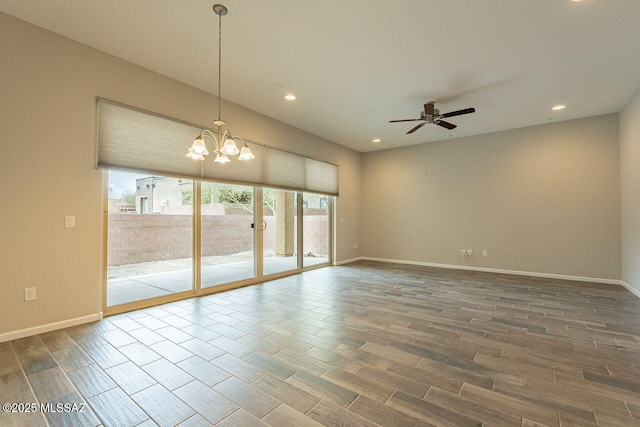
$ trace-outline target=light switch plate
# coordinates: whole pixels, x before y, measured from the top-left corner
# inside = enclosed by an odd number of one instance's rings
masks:
[[[75,216],[65,216],[65,227],[68,228],[73,228],[76,226],[75,221]]]

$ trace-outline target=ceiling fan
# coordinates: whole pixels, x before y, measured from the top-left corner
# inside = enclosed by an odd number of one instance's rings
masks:
[[[412,119],[392,120],[388,123],[391,123],[417,121],[423,121],[406,133],[411,134],[426,124],[435,124],[450,130],[456,128],[457,126],[442,119],[450,117],[473,113],[476,111],[474,107],[442,114],[441,115],[439,110],[435,108],[435,102],[429,102],[424,105],[424,111],[420,113],[420,119]]]

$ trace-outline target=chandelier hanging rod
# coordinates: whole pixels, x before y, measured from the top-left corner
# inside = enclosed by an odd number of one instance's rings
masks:
[[[218,47],[218,122],[222,122],[223,126],[224,122],[221,118],[221,74],[222,66],[221,68],[222,54],[222,16],[227,14],[229,12],[225,6],[218,4],[213,5],[213,11],[219,16]]]
[[[211,131],[207,129],[203,129],[190,147],[186,156],[195,160],[201,161],[205,160],[204,156],[209,154],[205,142],[204,137],[206,136],[213,140],[215,148],[216,157],[214,162],[219,163],[225,163],[230,162],[229,156],[234,156],[239,154],[238,160],[250,160],[255,158],[249,147],[241,136],[237,135],[232,135],[229,130],[222,131],[222,127],[227,123],[221,118],[221,104],[222,44],[222,17],[228,13],[228,9],[224,6],[220,4],[214,4],[213,11],[219,16],[218,41],[218,119],[213,122],[218,127],[217,136]],[[236,138],[243,142],[240,151],[237,147],[235,141]]]

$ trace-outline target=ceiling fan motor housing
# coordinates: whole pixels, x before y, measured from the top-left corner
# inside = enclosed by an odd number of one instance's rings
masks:
[[[428,114],[423,111],[420,114],[420,119],[425,121],[429,124],[434,122],[439,119],[441,119],[439,110],[435,108],[433,116],[432,114]]]

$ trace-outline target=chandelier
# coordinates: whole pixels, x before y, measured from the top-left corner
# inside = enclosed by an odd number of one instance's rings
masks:
[[[201,161],[205,160],[204,156],[209,154],[205,142],[205,137],[210,138],[214,144],[216,156],[214,162],[219,163],[227,163],[231,161],[229,156],[234,156],[239,154],[238,160],[250,160],[256,158],[253,154],[243,138],[237,135],[232,135],[229,130],[221,131],[226,122],[221,119],[221,65],[222,33],[221,28],[222,20],[222,16],[227,14],[229,10],[224,6],[219,4],[215,4],[212,9],[219,17],[219,29],[218,33],[219,37],[218,50],[218,119],[213,122],[217,127],[217,138],[214,133],[207,129],[203,129],[190,147],[186,156],[192,159]],[[241,150],[237,149],[236,139],[242,142]]]

